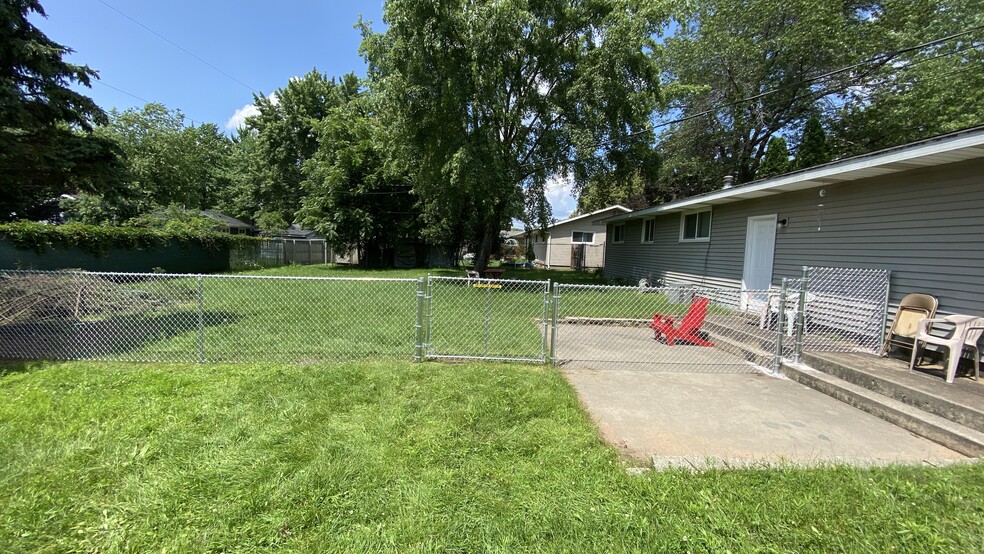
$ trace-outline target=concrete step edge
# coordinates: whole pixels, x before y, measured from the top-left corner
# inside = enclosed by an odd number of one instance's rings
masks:
[[[884,377],[863,372],[836,360],[827,359],[820,353],[804,352],[800,358],[804,364],[854,384],[868,389],[926,412],[952,421],[980,432],[984,432],[984,408],[959,403]]]
[[[762,366],[770,367],[775,355],[766,351],[740,341],[735,340],[731,337],[717,335],[712,332],[711,339],[717,348],[751,363]]]
[[[783,364],[780,370],[785,376],[921,436],[967,456],[974,457],[984,456],[984,433],[909,405],[813,368]]]

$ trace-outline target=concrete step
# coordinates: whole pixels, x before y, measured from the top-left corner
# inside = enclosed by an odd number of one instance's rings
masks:
[[[984,433],[948,419],[922,410],[916,407],[827,373],[799,364],[782,364],[781,371],[787,377],[849,404],[962,454],[973,457],[984,456]]]
[[[771,367],[774,358],[774,354],[761,349],[740,340],[738,340],[729,335],[720,335],[712,331],[708,330],[712,341],[716,348],[742,359],[743,360],[764,367]]]
[[[764,335],[765,331],[760,330],[746,321],[740,319],[733,321],[714,321],[708,318],[703,324],[702,329],[717,337],[725,337],[732,341],[744,344],[753,349],[773,353],[775,342],[774,332],[770,335]],[[784,337],[789,340],[794,340],[794,337]]]
[[[959,399],[951,395],[943,396],[916,386],[921,377],[915,373],[901,372],[894,374],[883,374],[875,375],[847,365],[820,353],[803,352],[800,359],[804,364],[854,384],[927,412],[984,433],[984,406]]]

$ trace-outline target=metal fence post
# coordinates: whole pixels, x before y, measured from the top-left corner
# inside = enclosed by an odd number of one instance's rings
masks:
[[[891,274],[891,270],[886,270],[886,278],[884,296],[881,325],[881,342],[883,346],[887,340],[888,326],[887,318],[889,307],[890,288]]]
[[[198,306],[197,315],[198,347],[198,357],[199,363],[205,363],[204,328],[204,320],[203,281],[203,277],[200,273],[197,277],[197,302]]]
[[[415,353],[414,358],[415,362],[419,363],[423,361],[423,341],[424,319],[424,303],[425,289],[424,280],[422,277],[417,279],[417,289],[416,293],[417,303],[417,312],[415,328]]]
[[[788,279],[783,277],[782,281],[780,295],[778,305],[778,309],[776,331],[776,348],[773,363],[773,373],[778,373],[781,366],[783,354],[784,322],[784,318],[786,302],[787,284]]]
[[[807,266],[803,266],[797,310],[796,332],[795,345],[793,356],[793,363],[799,363],[804,341],[804,337],[806,321],[806,302],[808,293],[810,268]]]
[[[557,366],[557,360],[556,343],[558,331],[559,305],[561,297],[560,292],[560,284],[555,282],[553,284],[554,295],[553,293],[550,341],[550,360],[553,365]]]
[[[492,291],[491,283],[487,283],[490,285],[486,287],[485,325],[484,332],[484,356],[488,358],[489,352],[489,340],[491,309],[491,289]]]
[[[432,307],[433,289],[433,283],[430,273],[427,277],[425,299],[424,341],[423,346],[425,357],[430,348],[431,339],[432,317],[433,311]]]
[[[541,320],[542,336],[541,357],[545,363],[549,359],[548,344],[548,335],[550,331],[548,323],[549,312],[551,303],[550,298],[550,281],[545,281],[543,294],[544,298]]]

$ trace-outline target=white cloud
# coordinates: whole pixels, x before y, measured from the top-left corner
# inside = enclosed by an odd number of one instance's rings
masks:
[[[552,209],[553,217],[557,220],[562,220],[568,218],[571,213],[576,209],[577,199],[573,193],[573,180],[559,175],[555,175],[548,180],[545,188],[546,197]]]
[[[244,126],[247,118],[258,114],[259,112],[254,103],[250,103],[235,110],[233,114],[227,121],[225,125],[226,129],[230,131],[235,131]],[[271,93],[266,97],[275,105],[279,103],[279,99],[275,93]]]

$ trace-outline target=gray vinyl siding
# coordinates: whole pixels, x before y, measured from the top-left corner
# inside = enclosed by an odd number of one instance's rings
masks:
[[[777,231],[773,281],[777,286],[783,277],[799,277],[803,265],[887,269],[892,271],[890,302],[895,303],[910,292],[926,292],[940,299],[940,312],[984,314],[984,160],[975,160],[873,178],[824,186],[827,196],[819,198],[819,188],[713,206],[710,243],[679,243],[680,213],[658,215],[656,244],[640,244],[643,220],[626,221],[626,243],[608,246],[606,275],[634,281],[647,275],[710,284],[741,281],[747,217],[774,214],[789,221],[787,227]],[[817,219],[818,204],[823,204],[822,222]]]

